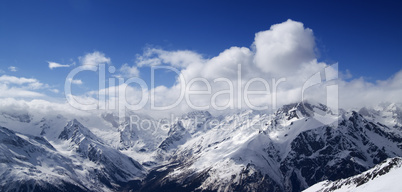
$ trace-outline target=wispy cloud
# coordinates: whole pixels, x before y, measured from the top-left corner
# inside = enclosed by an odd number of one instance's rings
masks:
[[[48,90],[54,93],[59,93],[59,90],[57,89],[50,89]]]
[[[1,85],[0,83],[0,90],[2,93],[0,96],[0,97],[7,98],[29,98],[44,97],[45,95],[41,93],[33,91],[27,90],[20,88],[13,87],[9,87],[5,85]]]
[[[18,77],[6,75],[2,75],[1,77],[0,75],[0,93],[1,91],[0,97],[22,97],[27,98],[38,97],[42,97],[45,95],[43,94],[33,90],[48,88],[49,86],[38,81],[37,79],[31,78]]]
[[[67,79],[73,84],[79,85],[83,84],[82,80],[78,79]]]
[[[0,77],[0,84],[11,85],[16,85],[21,86],[21,88],[34,90],[41,89],[49,88],[49,85],[42,83],[38,80],[33,78],[28,78],[11,76],[7,75],[3,75],[1,76]]]
[[[148,66],[154,66],[163,64],[167,64],[171,65],[175,67],[185,67],[192,63],[198,63],[203,62],[202,56],[199,54],[195,52],[187,50],[169,51],[153,48],[149,48],[144,51],[143,55],[137,55],[136,62],[139,67]]]
[[[64,67],[70,67],[70,65],[66,64],[61,64],[54,62],[52,62],[48,61],[48,66],[50,69]]]
[[[18,68],[14,66],[10,66],[9,65],[8,70],[14,72],[18,71]]]
[[[2,75],[1,77],[0,75],[0,83],[9,84],[19,84],[17,85],[27,84],[38,83],[39,81],[37,79],[31,78],[18,77],[6,75]]]
[[[135,66],[129,66],[128,64],[124,64],[124,66],[123,64],[119,70],[122,76],[127,78],[134,77],[138,77],[139,75],[139,71],[137,67]]]

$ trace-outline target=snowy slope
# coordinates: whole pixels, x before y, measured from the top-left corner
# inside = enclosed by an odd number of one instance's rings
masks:
[[[32,191],[36,190],[49,191],[87,191],[89,186],[84,185],[80,180],[80,176],[75,171],[80,169],[80,166],[75,164],[70,159],[59,154],[55,148],[42,137],[27,136],[16,133],[4,127],[0,127],[0,191]]]
[[[224,191],[225,190],[247,190],[299,191],[325,179],[334,180],[351,176],[367,170],[388,157],[402,156],[401,137],[392,130],[380,123],[376,124],[367,120],[361,115],[354,111],[342,113],[339,117],[332,114],[332,112],[323,105],[311,105],[292,104],[283,107],[273,114],[265,114],[254,111],[245,111],[241,113],[220,118],[217,126],[201,129],[194,132],[192,127],[188,129],[184,125],[188,118],[181,119],[171,127],[170,136],[162,143],[169,143],[169,157],[170,163],[154,170],[153,174],[158,175],[157,179],[145,180],[145,190],[167,190],[174,186],[175,190],[191,189]],[[214,122],[214,117],[209,117],[206,122]],[[325,114],[318,117],[313,116],[318,113]]]
[[[380,164],[377,165],[373,168],[358,175],[344,179],[342,179],[335,181],[324,181],[316,184],[305,190],[304,192],[326,192],[330,191],[337,192],[357,192],[361,191],[368,192],[376,192],[381,191],[394,192],[398,192],[402,190],[402,183],[399,181],[402,176],[402,158],[396,157],[397,158],[388,159]]]
[[[56,145],[58,150],[67,154],[78,161],[85,161],[88,163],[83,165],[86,172],[84,173],[86,177],[90,177],[91,180],[98,180],[101,187],[105,187],[113,189],[121,183],[127,182],[133,180],[140,180],[145,174],[143,167],[136,161],[117,150],[105,144],[101,139],[96,136],[87,128],[75,119],[68,123],[58,137],[61,141],[61,145]]]
[[[21,187],[41,189],[50,191],[65,188],[88,191],[118,191],[122,190],[145,191],[195,191],[300,191],[324,180],[338,180],[362,173],[388,158],[402,156],[401,107],[397,104],[385,104],[372,108],[364,108],[357,110],[340,110],[340,114],[335,114],[323,104],[296,103],[283,106],[273,113],[249,110],[223,116],[216,117],[205,111],[196,111],[182,115],[172,121],[131,113],[121,121],[115,113],[97,113],[76,115],[60,113],[34,113],[27,111],[0,112],[0,125],[8,128],[2,128],[0,165],[2,181],[0,189],[17,189]]]
[[[0,164],[2,168],[0,188],[7,191],[12,190],[20,190],[65,191],[105,191],[118,190],[122,187],[133,186],[138,186],[138,180],[145,176],[146,172],[140,164],[131,158],[112,148],[104,144],[102,140],[96,136],[87,128],[74,119],[67,124],[59,136],[59,140],[50,143],[43,137],[25,135],[20,133],[16,133],[6,128],[0,128],[0,149],[2,150]]]

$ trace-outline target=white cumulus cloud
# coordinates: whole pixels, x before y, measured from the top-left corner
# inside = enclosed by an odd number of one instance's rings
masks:
[[[123,64],[119,70],[122,76],[127,78],[134,77],[138,77],[139,75],[139,71],[137,67],[135,66],[130,66],[127,64]]]
[[[315,41],[313,31],[308,28],[304,28],[303,24],[289,19],[285,22],[271,26],[270,30],[260,32],[256,34],[254,44],[256,50],[255,59],[254,57],[255,63],[261,70],[275,74],[288,74],[292,72],[292,70],[297,70],[304,62],[309,62],[315,58],[314,47],[315,49]]]
[[[319,61],[315,53],[316,47],[314,33],[300,22],[289,20],[282,23],[272,25],[269,30],[256,33],[254,42],[250,42],[251,47],[231,47],[211,58],[206,58],[200,53],[188,50],[181,50],[169,51],[161,49],[147,48],[142,55],[136,55],[136,63],[132,66],[125,64],[118,70],[123,77],[138,77],[141,68],[163,65],[178,73],[173,86],[168,87],[164,85],[153,87],[148,86],[143,89],[134,82],[121,84],[103,89],[76,96],[68,95],[68,97],[75,97],[84,103],[96,103],[98,97],[103,96],[109,100],[104,104],[110,106],[117,105],[138,104],[144,97],[147,103],[136,111],[147,113],[153,116],[164,115],[171,113],[182,113],[194,110],[208,110],[214,113],[223,113],[228,110],[241,110],[250,108],[250,104],[257,107],[267,106],[270,110],[292,102],[300,102],[306,92],[309,99],[315,99],[325,102],[328,85],[320,82],[330,79],[336,79],[332,82],[339,87],[339,95],[331,95],[331,100],[336,96],[339,100],[339,107],[346,108],[374,105],[380,102],[395,102],[402,103],[402,71],[397,72],[394,76],[384,80],[369,82],[362,78],[354,78],[351,71],[336,73],[336,67],[328,68],[330,64]],[[23,91],[31,91],[35,86],[40,87],[40,82],[35,79],[13,77],[2,75],[0,79],[0,91],[10,91],[10,93],[31,95],[35,96],[36,92],[24,93],[19,93],[11,89],[19,89]],[[110,64],[112,60],[102,53],[96,51],[79,58],[83,66],[94,67],[100,64]],[[312,77],[317,78],[319,85],[313,86],[303,93],[303,87]],[[177,103],[173,107],[159,111],[152,108],[152,104],[158,107],[165,107]],[[82,80],[70,79],[71,83],[82,84]],[[259,91],[258,94],[247,94],[244,90]],[[27,89],[20,89],[23,85]],[[321,73],[326,67],[325,73]]]
[[[110,64],[112,60],[104,55],[106,54],[96,51],[95,52],[86,54],[85,56],[79,57],[80,63],[81,61],[82,66],[91,68],[92,67],[96,67],[100,64]]]
[[[205,58],[199,53],[187,50],[168,51],[160,49],[148,49],[141,55],[137,55],[137,65],[141,67],[160,65],[169,65],[180,71],[179,72],[186,82],[181,82],[180,78],[176,78],[176,84],[171,87],[159,86],[147,91],[156,95],[152,98],[157,106],[166,106],[175,102],[180,96],[180,91],[186,88],[193,79],[201,78],[205,80],[192,83],[190,90],[201,90],[207,94],[192,94],[187,89],[183,95],[189,98],[191,104],[198,106],[204,106],[211,110],[213,103],[223,106],[227,106],[227,109],[248,108],[246,101],[254,106],[268,106],[272,108],[274,103],[278,106],[292,102],[300,102],[304,93],[304,98],[314,99],[325,102],[327,84],[322,84],[309,90],[317,90],[313,93],[303,92],[303,86],[310,77],[330,66],[330,64],[318,62],[315,52],[316,48],[314,33],[311,29],[304,27],[303,23],[290,20],[281,23],[272,25],[269,30],[257,32],[251,48],[243,47],[232,47],[225,50],[213,58]],[[339,88],[339,96],[331,96],[330,99],[338,97],[340,107],[346,108],[376,104],[383,101],[402,102],[402,97],[397,97],[402,91],[402,85],[397,83],[402,81],[402,72],[398,73],[392,78],[374,83],[367,82],[363,79],[353,79],[347,81],[341,78],[351,79],[351,71],[339,72],[339,77],[336,81]],[[195,110],[187,101],[183,101],[170,112]],[[267,94],[244,96],[244,90],[248,89],[262,91],[267,90]],[[265,80],[266,84],[252,78],[259,78]],[[243,94],[238,94],[239,87]],[[229,81],[223,81],[222,77]],[[327,74],[333,76],[337,74]]]

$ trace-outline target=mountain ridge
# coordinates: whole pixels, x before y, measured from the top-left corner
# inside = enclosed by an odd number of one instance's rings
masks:
[[[358,175],[347,178],[334,181],[330,181],[326,180],[318,183],[303,191],[306,192],[317,192],[340,191],[363,191],[361,190],[370,191],[400,191],[402,185],[398,182],[394,182],[390,179],[382,179],[382,181],[377,181],[384,177],[393,178],[391,177],[398,178],[402,175],[402,157],[395,157],[393,158],[387,159],[374,167]]]
[[[205,111],[195,111],[181,116],[168,124],[168,130],[156,127],[158,120],[145,118],[152,126],[145,129],[127,119],[123,122],[117,123],[115,114],[100,115],[94,119],[84,118],[68,120],[57,136],[48,137],[47,132],[55,132],[50,125],[43,135],[40,130],[45,123],[63,122],[62,118],[54,119],[47,117],[35,123],[40,117],[31,116],[29,123],[25,121],[14,124],[37,127],[39,136],[28,136],[24,133],[14,133],[25,138],[36,137],[49,145],[42,156],[46,156],[53,146],[53,152],[68,162],[70,178],[76,175],[83,181],[69,182],[85,191],[93,191],[83,186],[90,186],[98,191],[112,191],[121,190],[146,191],[156,190],[213,191],[238,190],[247,191],[259,190],[280,191],[301,191],[318,182],[329,179],[334,180],[345,178],[361,173],[373,167],[385,159],[402,155],[402,142],[399,111],[398,105],[390,105],[375,109],[369,108],[353,111],[339,110],[340,114],[335,114],[323,104],[314,105],[309,103],[294,103],[282,107],[273,113],[246,110],[235,114],[216,117]],[[93,126],[84,126],[83,123],[96,122]],[[4,149],[11,148],[7,142],[2,144]],[[5,182],[1,187],[9,187]],[[19,118],[7,119],[14,121]],[[1,165],[8,164],[4,161]],[[51,184],[46,186],[51,188]]]

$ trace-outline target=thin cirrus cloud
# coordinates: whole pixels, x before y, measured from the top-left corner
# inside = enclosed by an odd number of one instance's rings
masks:
[[[9,65],[8,70],[12,72],[17,72],[18,70],[18,68],[14,66],[10,66]]]

